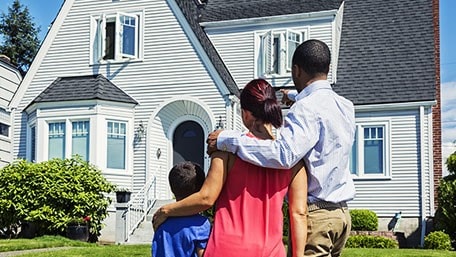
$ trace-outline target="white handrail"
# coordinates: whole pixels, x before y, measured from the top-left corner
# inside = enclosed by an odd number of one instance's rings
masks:
[[[134,193],[131,199],[128,204],[128,210],[126,214],[126,243],[135,230],[145,218],[147,214],[154,204],[156,200],[156,179],[154,176],[149,182],[145,184],[143,188],[136,193]]]

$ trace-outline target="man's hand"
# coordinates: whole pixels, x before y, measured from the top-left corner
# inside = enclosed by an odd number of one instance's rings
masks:
[[[207,145],[207,154],[210,156],[213,152],[217,151],[217,139],[222,130],[216,130],[210,133],[209,133],[208,137],[206,141]]]
[[[283,94],[281,102],[287,106],[290,106],[295,102],[293,101],[292,100],[288,98],[288,94],[289,90],[285,89],[281,89],[280,92]]]
[[[154,231],[156,231],[161,224],[166,221],[167,217],[163,208],[164,207],[161,207],[155,212],[153,216],[152,223]]]

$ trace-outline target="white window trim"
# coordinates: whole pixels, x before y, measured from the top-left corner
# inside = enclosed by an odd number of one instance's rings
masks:
[[[107,118],[104,123],[104,137],[106,141],[104,149],[105,149],[105,153],[104,160],[105,164],[104,166],[108,172],[117,173],[120,171],[128,171],[129,169],[129,157],[130,159],[129,150],[129,145],[131,144],[130,140],[131,136],[129,136],[130,134],[129,122],[126,120],[111,118]],[[125,143],[125,164],[123,169],[112,168],[108,168],[108,148],[107,150],[108,144],[107,142],[108,138],[108,134],[107,130],[109,121],[110,122],[117,123],[124,123],[126,127],[125,136],[126,134]]]
[[[303,28],[276,29],[257,31],[255,34],[256,45],[255,52],[255,58],[256,62],[255,68],[255,73],[259,77],[267,78],[282,77],[289,77],[291,74],[291,67],[287,67],[288,65],[288,33],[294,33],[299,34],[301,38],[300,42],[303,42],[309,38],[309,33],[307,27]],[[279,58],[278,73],[265,72],[264,69],[272,71],[273,67],[272,54],[273,56],[273,39],[279,35]],[[264,37],[269,36],[270,53],[267,54],[270,55],[270,59],[269,63],[262,58],[263,52],[261,51]],[[267,69],[266,66],[270,66]]]
[[[357,131],[356,135],[357,137],[355,141],[358,145],[356,146],[358,155],[356,159],[358,169],[356,173],[352,173],[353,179],[391,179],[391,166],[390,162],[391,158],[391,140],[390,142],[391,134],[391,120],[375,120],[357,119],[356,122]],[[379,127],[384,126],[384,150],[383,154],[384,160],[384,166],[383,174],[365,174],[364,171],[364,131],[363,127]]]
[[[143,60],[143,54],[144,44],[143,40],[144,28],[144,11],[121,11],[113,13],[105,13],[91,16],[90,43],[89,50],[90,48],[90,65],[99,65],[111,63],[137,62]],[[122,55],[120,51],[120,45],[121,41],[119,35],[121,29],[120,20],[120,15],[135,17],[136,21],[136,26],[135,41],[136,45],[135,50],[135,55],[133,56],[125,54]],[[106,60],[102,59],[102,54],[98,54],[101,56],[95,56],[98,52],[103,53],[105,52],[105,44],[106,32],[105,28],[107,19],[116,19],[116,34],[114,59]],[[97,32],[101,27],[101,37],[97,37]],[[98,46],[102,46],[96,52],[95,49]],[[99,40],[99,42],[95,41]]]

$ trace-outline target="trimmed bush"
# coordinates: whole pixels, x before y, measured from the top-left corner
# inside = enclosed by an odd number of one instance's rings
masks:
[[[348,248],[377,248],[392,249],[399,248],[397,241],[396,241],[392,239],[380,236],[360,235],[353,235],[355,236],[350,236],[347,241],[345,246]]]
[[[377,231],[378,227],[378,218],[375,212],[365,209],[352,209],[354,210],[350,210],[350,214],[352,222],[352,225],[351,230],[354,231]]]
[[[424,247],[425,249],[444,250],[452,250],[451,241],[450,236],[444,232],[442,231],[436,231],[429,233],[424,239]]]
[[[64,235],[68,222],[75,219],[90,219],[89,225],[92,242],[96,240],[102,227],[102,221],[107,217],[107,208],[112,200],[105,195],[114,191],[115,186],[107,181],[99,169],[77,157],[69,159],[54,159],[40,163],[32,163],[22,160],[13,163],[0,170],[0,229],[3,235],[9,237],[15,237],[15,228],[25,224],[32,224],[36,231],[36,235]]]

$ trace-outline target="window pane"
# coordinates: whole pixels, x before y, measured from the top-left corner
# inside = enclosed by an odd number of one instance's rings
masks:
[[[0,135],[7,137],[9,136],[9,126],[5,124],[1,123],[0,124]]]
[[[65,122],[60,122],[58,123],[49,123],[49,140],[48,159],[57,158],[65,159]]]
[[[350,155],[350,161],[349,166],[351,174],[357,174],[358,168],[357,162],[358,157],[357,148],[357,130],[356,128],[355,134],[355,138],[353,143],[352,148]]]
[[[115,22],[111,21],[106,23],[106,29],[105,48],[105,55],[103,58],[104,60],[113,59],[115,58]]]
[[[108,122],[107,149],[107,167],[115,169],[125,169],[125,164],[126,142],[126,124],[117,122]]]
[[[383,172],[383,140],[365,140],[364,145],[364,173],[367,174],[382,174]]]
[[[270,73],[277,74],[279,73],[280,55],[280,36],[274,36],[273,42],[272,57],[272,62],[273,60],[272,67],[272,72]]]
[[[301,41],[300,36],[300,34],[299,34],[291,32],[288,33],[287,44],[287,69],[290,70],[291,70],[292,64],[292,57],[296,49],[299,45]]]
[[[128,55],[135,56],[135,51],[136,43],[135,45],[136,32],[135,19],[134,17],[124,16],[120,16],[121,24],[121,45],[122,49],[121,50],[122,54],[126,54]]]
[[[34,162],[36,161],[36,127],[32,127],[31,130],[30,137],[31,135],[31,161]]]
[[[72,155],[80,155],[83,160],[88,161],[89,155],[89,121],[80,121],[78,122],[73,122],[72,125]]]

